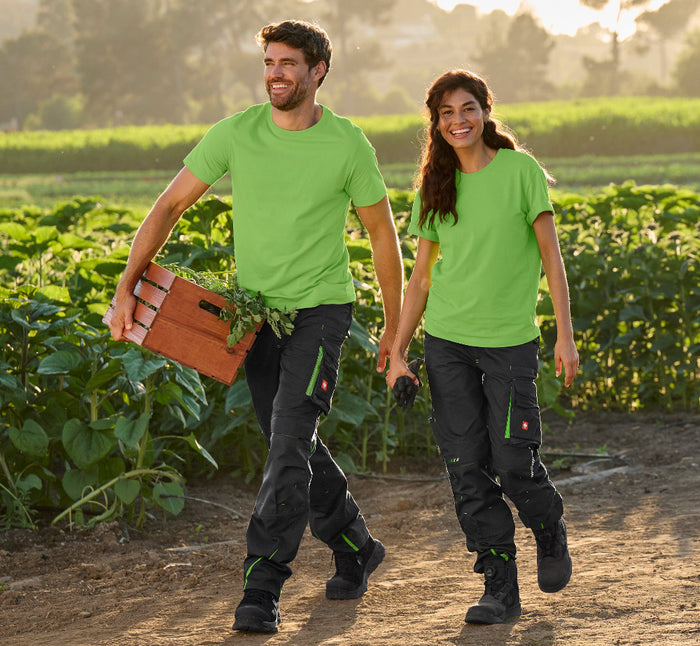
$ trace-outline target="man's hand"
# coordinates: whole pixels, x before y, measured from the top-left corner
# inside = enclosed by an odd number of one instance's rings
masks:
[[[126,340],[123,333],[132,329],[134,312],[137,302],[135,297],[132,293],[116,297],[112,318],[109,325],[112,338],[117,341]]]
[[[379,374],[384,371],[386,367],[386,362],[390,355],[394,341],[395,335],[390,335],[385,331],[382,335],[379,342],[378,360],[376,369]]]
[[[557,339],[554,350],[555,366],[555,376],[560,377],[563,368],[565,376],[565,387],[569,387],[573,382],[579,367],[579,356],[572,337],[565,337],[563,340]]]

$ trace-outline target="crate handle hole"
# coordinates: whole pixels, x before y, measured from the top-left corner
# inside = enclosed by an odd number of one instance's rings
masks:
[[[221,308],[205,300],[201,300],[199,303],[199,307],[204,310],[218,317],[219,317],[221,312]]]

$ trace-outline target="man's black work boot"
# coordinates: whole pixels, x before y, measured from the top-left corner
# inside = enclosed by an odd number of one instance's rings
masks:
[[[235,612],[235,622],[232,627],[233,630],[268,633],[274,633],[278,632],[277,626],[281,621],[278,598],[273,594],[265,590],[255,589],[245,589],[243,598]]]
[[[566,525],[564,519],[560,518],[556,523],[543,529],[533,530],[537,544],[538,584],[543,592],[552,593],[560,591],[568,584],[572,573],[572,561],[568,550]]]
[[[333,555],[336,563],[336,574],[328,580],[326,586],[326,598],[331,599],[353,599],[361,597],[367,591],[367,583],[369,575],[375,570],[382,561],[385,555],[385,549],[382,543],[370,537],[362,548],[355,552],[342,552],[334,551]]]
[[[465,622],[479,624],[498,624],[520,616],[521,608],[517,578],[517,568],[514,559],[506,560],[500,556],[489,556],[484,559],[485,592],[477,604],[469,608],[465,618]]]

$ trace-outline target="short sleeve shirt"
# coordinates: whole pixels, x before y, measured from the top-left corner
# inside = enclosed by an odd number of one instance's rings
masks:
[[[536,307],[541,271],[541,257],[532,224],[541,212],[553,212],[545,174],[535,159],[526,153],[500,148],[491,162],[481,170],[471,173],[457,172],[457,224],[449,214],[443,223],[436,217],[432,224],[419,228],[420,191],[416,194],[409,232],[440,244],[440,256],[431,273],[431,285],[425,311],[425,329],[431,335],[466,345],[481,347],[506,347],[529,342],[540,335],[536,320]]]
[[[269,306],[290,309],[351,302],[355,297],[345,241],[345,224],[351,200],[356,206],[368,206],[379,202],[387,193],[372,146],[358,127],[324,107],[321,119],[312,127],[299,131],[284,130],[273,123],[270,103],[253,106],[215,124],[184,160],[185,165],[204,183],[213,184],[227,172],[231,174],[234,245],[238,283],[245,289],[262,294]]]

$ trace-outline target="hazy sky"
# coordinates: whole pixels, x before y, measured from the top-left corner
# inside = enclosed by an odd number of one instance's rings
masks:
[[[521,4],[532,9],[533,13],[540,18],[544,27],[554,33],[574,35],[578,28],[594,22],[600,22],[603,27],[614,28],[618,7],[618,0],[611,0],[603,11],[594,11],[581,6],[577,0],[463,0],[435,0],[441,8],[449,10],[456,4],[461,3],[468,4],[478,7],[483,14],[496,9],[501,9],[511,15],[516,12]],[[633,34],[635,27],[633,20],[638,12],[627,11],[621,17],[619,31],[621,39]],[[646,8],[654,11],[669,0],[651,0]]]

